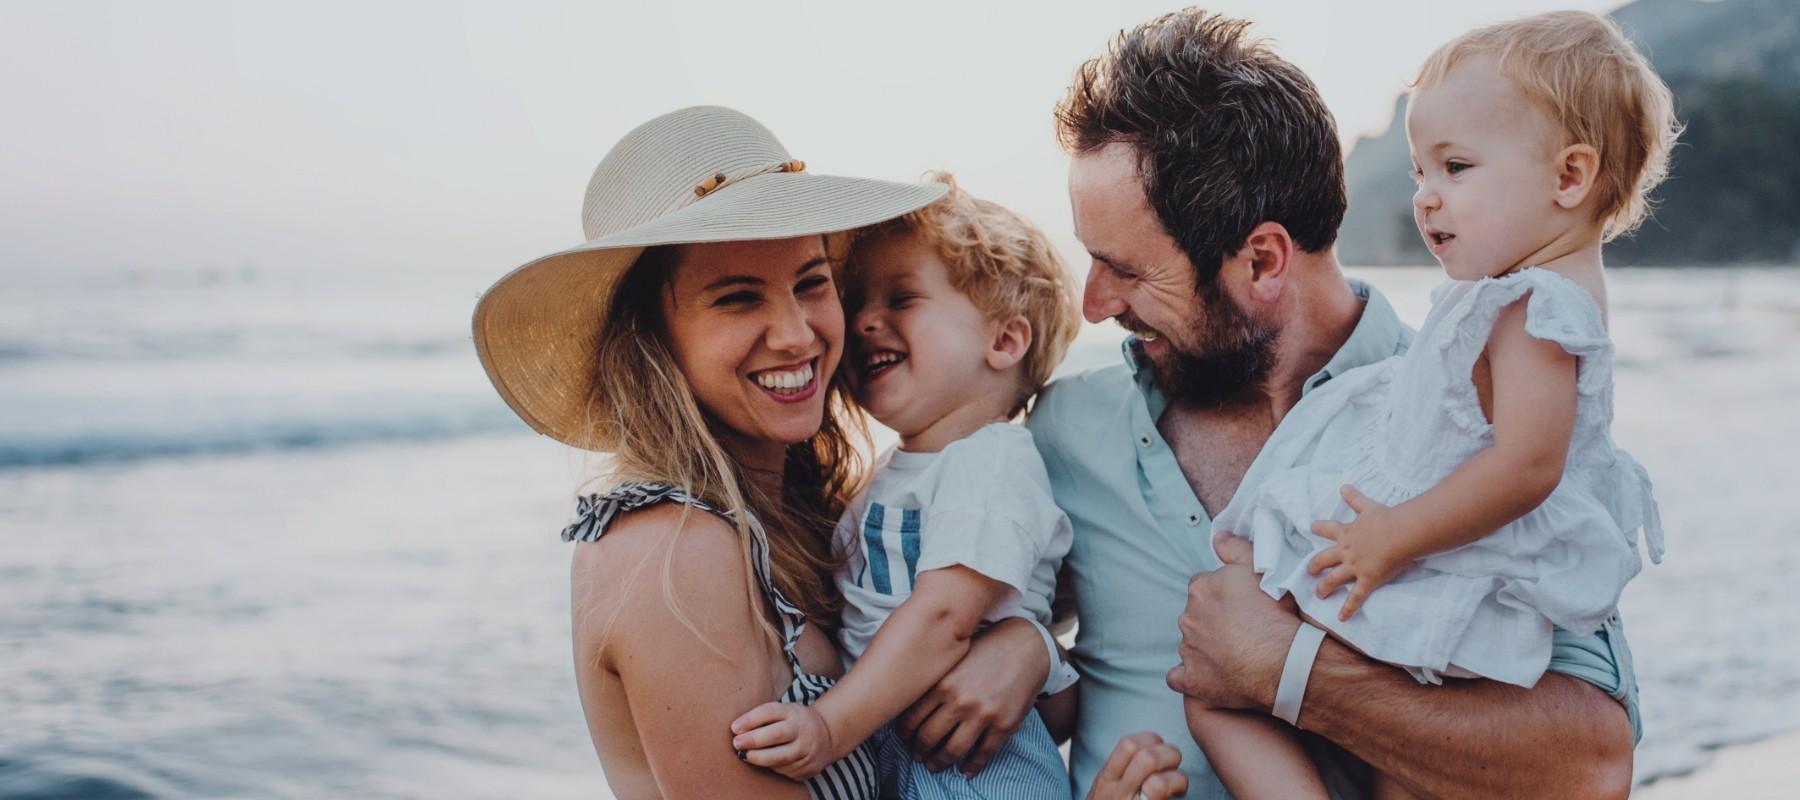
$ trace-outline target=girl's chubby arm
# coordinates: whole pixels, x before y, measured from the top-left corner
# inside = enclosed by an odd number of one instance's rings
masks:
[[[664,798],[727,797],[800,799],[807,795],[804,787],[738,759],[725,729],[733,718],[776,695],[787,671],[781,651],[769,641],[749,600],[751,586],[736,528],[710,514],[692,510],[683,524],[680,506],[666,504],[632,513],[617,521],[602,540],[577,545],[573,566],[573,619],[578,687],[598,748],[603,714],[629,714],[657,794]],[[626,709],[599,707],[609,678],[623,689]],[[679,619],[670,602],[678,605],[699,636]]]
[[[962,659],[985,612],[1008,594],[1008,586],[961,565],[920,572],[912,593],[882,625],[866,651],[847,675],[812,706],[766,702],[731,722],[732,746],[742,750],[748,763],[768,767],[797,780],[805,780],[846,755],[933,686]]]
[[[1312,532],[1337,543],[1314,557],[1308,567],[1311,574],[1332,570],[1318,585],[1318,596],[1325,597],[1348,583],[1351,589],[1339,617],[1348,620],[1372,591],[1419,558],[1478,540],[1534,509],[1550,495],[1562,478],[1576,411],[1577,360],[1559,344],[1531,336],[1525,329],[1527,295],[1500,312],[1485,351],[1489,366],[1494,444],[1460,465],[1440,483],[1406,503],[1389,508],[1366,498],[1347,485],[1342,493],[1357,517],[1347,525],[1328,520],[1315,523]]]

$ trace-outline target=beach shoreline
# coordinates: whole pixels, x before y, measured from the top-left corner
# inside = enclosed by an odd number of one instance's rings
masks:
[[[1750,800],[1793,796],[1794,787],[1800,784],[1800,732],[1791,730],[1756,740],[1722,746],[1714,751],[1711,759],[1703,765],[1687,773],[1661,776],[1635,789],[1631,796],[1637,800],[1678,800],[1684,798],[1730,797]]]

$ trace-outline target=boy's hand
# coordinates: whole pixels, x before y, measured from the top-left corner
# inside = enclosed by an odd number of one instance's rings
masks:
[[[732,745],[742,759],[753,765],[768,768],[795,781],[805,781],[817,775],[835,759],[831,733],[823,717],[808,706],[770,702],[758,706],[733,721],[730,727],[734,734]]]
[[[1389,581],[1414,560],[1398,550],[1397,544],[1403,540],[1394,530],[1395,520],[1391,508],[1368,499],[1354,488],[1347,485],[1341,488],[1341,496],[1356,514],[1356,518],[1348,524],[1327,520],[1315,521],[1311,531],[1316,535],[1334,541],[1335,545],[1315,555],[1307,565],[1308,572],[1315,576],[1329,568],[1330,572],[1317,585],[1317,597],[1324,599],[1346,584],[1351,584],[1350,593],[1339,614],[1339,620],[1348,620],[1375,589]]]

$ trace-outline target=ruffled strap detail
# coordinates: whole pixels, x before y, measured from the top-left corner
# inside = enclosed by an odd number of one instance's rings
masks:
[[[1480,408],[1472,377],[1473,366],[1486,346],[1500,312],[1528,294],[1525,329],[1534,338],[1554,342],[1578,359],[1577,394],[1594,398],[1603,397],[1611,383],[1613,350],[1598,304],[1585,289],[1551,270],[1529,267],[1511,275],[1483,279],[1459,297],[1442,325],[1448,329],[1437,332],[1428,345],[1450,378],[1448,416],[1464,430],[1483,435],[1491,428]]]
[[[717,508],[674,485],[658,482],[626,482],[605,492],[577,498],[577,520],[564,528],[560,537],[567,542],[590,542],[598,540],[609,526],[623,513],[667,501],[677,502],[714,514],[735,525],[737,513]],[[767,534],[756,515],[746,510],[746,520],[750,535],[750,553],[756,578],[768,603],[775,609],[783,631],[783,647],[796,674],[802,674],[795,651],[796,644],[807,623],[805,614],[782,594],[773,581]]]
[[[1653,563],[1660,564],[1664,554],[1664,532],[1650,477],[1644,467],[1624,451],[1615,449],[1615,461],[1609,470],[1612,480],[1611,491],[1606,493],[1610,505],[1609,510],[1632,549],[1637,550],[1637,531],[1641,529],[1648,554]]]

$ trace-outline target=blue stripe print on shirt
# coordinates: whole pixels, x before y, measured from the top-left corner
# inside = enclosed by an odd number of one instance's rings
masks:
[[[874,590],[880,594],[893,595],[886,552],[882,537],[882,530],[886,508],[880,503],[871,502],[864,518],[863,533],[865,541],[865,553]]]
[[[920,557],[921,539],[921,527],[920,510],[916,508],[904,508],[902,512],[902,521],[900,530],[902,554],[906,564],[909,586],[909,590],[916,585],[917,565]]]

